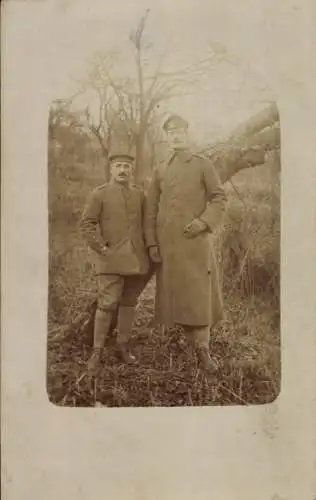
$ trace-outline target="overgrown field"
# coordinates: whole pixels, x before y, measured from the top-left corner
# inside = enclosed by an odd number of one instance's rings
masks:
[[[278,395],[280,386],[279,267],[280,210],[278,173],[272,164],[241,172],[232,179],[234,186],[228,183],[229,205],[224,226],[213,238],[221,268],[225,298],[226,318],[213,332],[210,347],[220,366],[219,374],[208,378],[199,370],[195,354],[180,331],[162,333],[151,325],[154,303],[154,278],[148,285],[141,297],[132,338],[133,349],[138,359],[138,366],[132,367],[119,364],[114,354],[115,338],[109,337],[100,375],[95,379],[89,380],[86,375],[86,362],[90,353],[84,341],[82,326],[90,314],[87,310],[96,296],[96,287],[89,259],[89,253],[79,234],[77,223],[88,193],[95,186],[103,182],[102,166],[60,158],[50,159],[49,172],[50,245],[47,388],[50,401],[63,406],[150,406],[260,404],[273,401]]]

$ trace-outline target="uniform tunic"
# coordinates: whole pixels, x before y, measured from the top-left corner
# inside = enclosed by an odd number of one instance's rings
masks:
[[[217,265],[212,246],[210,234],[222,220],[226,204],[226,196],[218,175],[211,161],[186,151],[174,153],[169,161],[161,163],[155,170],[148,192],[145,215],[145,230],[147,246],[159,245],[162,263],[157,272],[156,314],[159,321],[169,327],[178,324],[197,326],[212,326],[223,317],[222,297]],[[185,236],[183,228],[195,218],[199,218],[207,224],[207,230],[191,239]]]
[[[84,237],[93,253],[93,261],[97,277],[98,289],[98,308],[102,310],[115,310],[118,305],[135,306],[138,298],[146,283],[149,266],[149,261],[143,233],[143,225],[144,193],[136,186],[126,187],[113,183],[108,183],[95,189],[89,198],[81,219],[80,226]],[[108,247],[104,253],[104,246]]]
[[[80,225],[85,239],[94,253],[94,263],[97,274],[107,274],[130,275],[145,274],[148,270],[148,257],[144,239],[143,222],[144,194],[140,189],[134,186],[126,187],[113,183],[108,183],[95,189],[90,196],[82,216]],[[108,248],[106,255],[101,251],[105,244]]]

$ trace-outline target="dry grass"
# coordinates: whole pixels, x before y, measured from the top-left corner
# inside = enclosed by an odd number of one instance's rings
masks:
[[[50,400],[58,405],[83,406],[93,406],[100,404],[107,406],[154,406],[256,404],[269,402],[277,397],[279,388],[279,337],[275,322],[267,304],[255,299],[251,305],[245,298],[237,302],[235,297],[228,298],[227,305],[230,311],[229,318],[213,332],[211,346],[212,354],[220,366],[219,373],[212,377],[205,376],[199,369],[195,353],[180,330],[175,330],[163,335],[148,325],[153,311],[152,285],[145,293],[138,312],[136,324],[132,336],[132,347],[140,363],[136,367],[119,364],[115,355],[115,338],[109,337],[98,378],[92,380],[88,380],[85,364],[89,355],[89,350],[82,342],[79,329],[73,329],[65,335],[61,328],[51,332],[49,339],[49,364],[48,383]]]
[[[83,343],[82,324],[89,315],[85,311],[95,297],[96,289],[87,249],[77,232],[77,221],[89,190],[102,181],[101,167],[88,172],[85,163],[69,167],[66,162],[62,167],[50,164],[50,268],[47,389],[50,400],[56,404],[68,406],[147,406],[261,404],[273,401],[278,396],[280,385],[279,279],[279,201],[278,184],[267,166],[238,174],[234,180],[237,189],[231,188],[230,201],[224,228],[216,237],[215,243],[223,271],[223,283],[227,318],[212,332],[211,349],[221,368],[217,376],[207,377],[199,370],[195,353],[181,332],[176,330],[163,335],[150,326],[154,303],[154,279],[142,294],[132,337],[132,345],[138,360],[136,368],[119,364],[115,355],[115,338],[109,338],[101,369],[97,378],[88,381],[85,364],[89,355],[89,348]]]

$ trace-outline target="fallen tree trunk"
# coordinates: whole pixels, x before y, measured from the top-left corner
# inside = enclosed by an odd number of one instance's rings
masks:
[[[233,142],[215,147],[206,155],[214,161],[216,167],[223,185],[240,171],[246,168],[252,168],[265,163],[265,158],[267,153],[280,147],[280,129],[278,124],[274,124],[273,126],[264,128],[264,129],[250,136],[237,139]],[[236,146],[237,142],[241,145]]]
[[[222,182],[224,184],[240,171],[246,168],[254,167],[265,163],[265,159],[267,152],[280,148],[280,125],[278,109],[275,103],[274,103],[258,113],[234,130],[232,134],[225,140],[211,145],[203,150],[204,154],[214,161]]]
[[[266,128],[272,126],[276,123],[280,121],[278,109],[276,104],[272,102],[272,104],[258,113],[253,116],[248,120],[244,123],[236,128],[234,130],[229,136],[229,140],[235,140],[237,139],[242,140],[242,138],[249,137]]]

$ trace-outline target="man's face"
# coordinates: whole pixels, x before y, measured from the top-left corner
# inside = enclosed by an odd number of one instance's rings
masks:
[[[185,149],[187,146],[187,133],[186,129],[182,128],[171,128],[167,130],[167,139],[168,143],[171,148],[176,150],[179,149]]]
[[[121,157],[123,158],[116,158],[111,161],[111,174],[112,180],[120,184],[127,184],[131,181],[132,177],[133,169],[133,161],[127,158]]]

